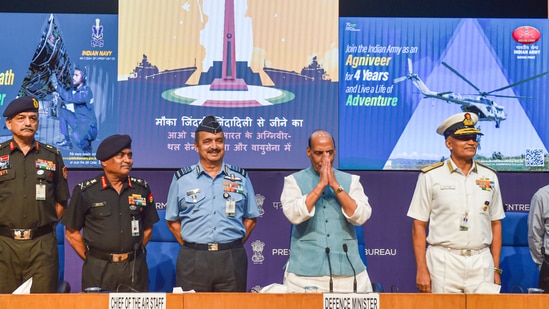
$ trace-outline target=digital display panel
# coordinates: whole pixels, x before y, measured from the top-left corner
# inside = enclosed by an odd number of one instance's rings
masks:
[[[481,138],[476,160],[501,171],[549,171],[547,151],[549,144],[549,128],[546,120],[549,101],[547,87],[549,83],[548,48],[548,19],[399,18],[340,18],[340,86],[339,96],[340,150],[340,167],[344,169],[385,170],[418,169],[448,157],[449,153],[442,136],[436,133],[437,127],[451,115],[461,112],[478,114],[480,120],[477,125],[484,134]]]

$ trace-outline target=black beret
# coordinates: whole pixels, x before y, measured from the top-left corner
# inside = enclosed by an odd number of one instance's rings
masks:
[[[39,104],[38,100],[36,98],[29,96],[24,96],[16,99],[10,102],[3,112],[3,116],[9,118],[14,116],[22,112],[38,112]]]
[[[217,120],[215,116],[211,115],[210,116],[206,116],[199,125],[194,133],[198,133],[199,131],[203,131],[211,133],[216,134],[223,131],[221,126]]]
[[[96,154],[96,158],[101,161],[106,161],[120,152],[124,149],[131,148],[131,137],[128,135],[124,135],[116,134],[108,137],[103,140],[98,147]]]

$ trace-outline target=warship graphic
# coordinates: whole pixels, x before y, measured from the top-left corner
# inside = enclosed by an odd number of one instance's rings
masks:
[[[317,60],[317,56],[314,56],[310,64],[302,68],[300,73],[293,71],[278,69],[270,67],[264,67],[263,69],[268,75],[276,86],[293,85],[316,84],[321,84],[328,83],[332,82],[332,81],[328,74]]]
[[[179,84],[185,84],[191,76],[197,69],[196,64],[196,59],[194,66],[190,67],[171,69],[160,71],[157,66],[149,62],[147,55],[143,54],[143,58],[142,59],[130,74],[127,81],[151,81],[164,83],[171,82],[176,82]]]

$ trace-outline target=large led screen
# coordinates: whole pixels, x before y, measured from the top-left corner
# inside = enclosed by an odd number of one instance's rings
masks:
[[[95,157],[95,151],[101,139],[117,131],[115,121],[107,120],[115,103],[118,35],[117,15],[85,14],[58,14],[0,13],[0,33],[3,43],[0,49],[0,110],[3,111],[9,102],[21,95],[31,95],[39,98],[39,126],[35,136],[39,141],[56,146],[61,151],[66,165],[70,167],[100,167]],[[76,68],[81,71],[86,90],[86,100],[81,100],[72,78]],[[62,114],[68,111],[77,114],[80,107],[85,108],[86,112],[95,121],[85,122],[76,116],[74,123]],[[3,124],[0,134],[1,142],[11,138],[11,133]],[[91,145],[81,146],[77,140],[90,133]],[[63,123],[67,124],[63,131]]]
[[[417,169],[442,160],[450,155],[442,137],[436,133],[437,126],[450,116],[463,111],[480,115],[478,126],[484,134],[481,138],[476,160],[501,171],[549,171],[547,150],[549,145],[549,127],[547,120],[549,101],[547,86],[549,82],[548,48],[549,42],[546,37],[548,33],[548,19],[456,19],[416,18],[340,18],[340,86],[339,97],[340,167],[345,169],[384,170]]]
[[[138,167],[170,168],[193,164],[199,159],[194,148],[194,131],[199,122],[207,115],[216,115],[223,127],[226,140],[226,161],[247,168],[303,168],[309,163],[305,151],[309,134],[315,129],[327,129],[337,136],[338,42],[338,0],[266,1],[261,0],[191,1],[183,2],[164,0],[137,1],[123,0],[119,2],[119,25],[120,29],[118,75],[118,92],[117,109],[112,115],[112,121],[118,123],[118,130],[133,136],[134,165]]]

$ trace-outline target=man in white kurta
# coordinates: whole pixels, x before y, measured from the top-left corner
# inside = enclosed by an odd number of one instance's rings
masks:
[[[290,292],[303,292],[306,286],[316,286],[320,292],[367,292],[372,291],[371,283],[364,265],[359,255],[355,227],[361,225],[371,216],[371,209],[358,176],[336,170],[331,166],[335,156],[335,147],[332,136],[324,131],[314,131],[310,138],[307,154],[311,161],[311,166],[285,178],[281,201],[284,213],[293,225],[290,249],[290,257],[284,277],[284,283]]]

